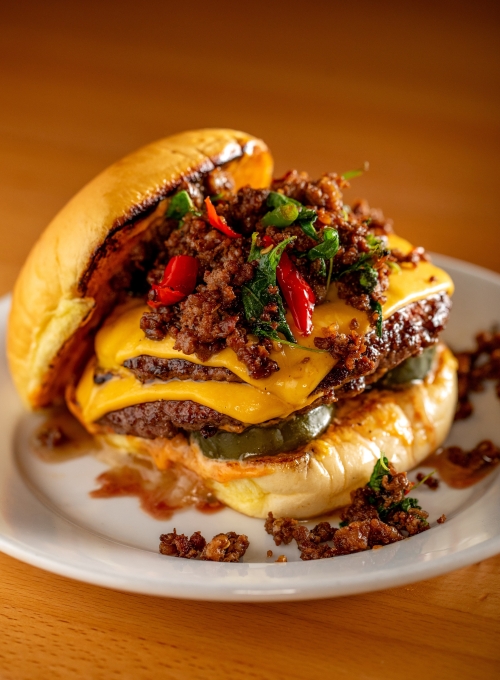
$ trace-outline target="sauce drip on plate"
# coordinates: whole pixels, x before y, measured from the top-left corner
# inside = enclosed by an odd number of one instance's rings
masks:
[[[500,448],[489,440],[484,440],[470,451],[464,451],[461,447],[453,446],[439,449],[425,460],[425,464],[437,469],[441,478],[448,486],[458,489],[463,489],[471,486],[480,481],[493,471],[500,464]]]
[[[206,514],[210,514],[220,510],[224,507],[203,484],[200,478],[192,472],[178,466],[171,466],[167,471],[160,471],[147,464],[132,464],[113,467],[100,475],[96,481],[100,486],[89,494],[94,498],[108,498],[120,496],[138,496],[141,508],[151,516],[159,520],[166,520],[172,517],[175,511],[188,506],[193,506],[198,510]]]

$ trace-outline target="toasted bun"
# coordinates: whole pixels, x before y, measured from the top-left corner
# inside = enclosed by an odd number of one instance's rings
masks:
[[[48,406],[62,397],[64,386],[88,355],[93,332],[113,304],[116,294],[110,286],[110,280],[165,209],[161,202],[185,179],[193,178],[224,165],[232,174],[236,189],[246,184],[256,187],[268,187],[272,176],[272,159],[265,143],[244,133],[231,130],[207,129],[179,134],[146,146],[108,168],[81,190],[57,215],[34,246],[16,283],[8,332],[8,357],[15,384],[25,403],[32,408]]]
[[[270,511],[276,516],[290,516],[301,519],[318,516],[348,503],[351,491],[365,484],[369,479],[374,463],[383,452],[399,471],[410,470],[443,443],[453,420],[457,396],[456,360],[446,347],[440,345],[434,371],[425,381],[400,390],[374,390],[340,403],[335,421],[323,435],[299,452],[247,461],[219,461],[206,458],[196,445],[190,445],[181,434],[172,440],[148,440],[130,436],[106,434],[101,438],[113,446],[137,455],[152,457],[159,468],[166,468],[170,461],[180,463],[199,474],[220,500],[230,507],[249,516],[264,518]]]

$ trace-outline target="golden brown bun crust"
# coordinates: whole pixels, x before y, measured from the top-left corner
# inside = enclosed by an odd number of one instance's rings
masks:
[[[265,143],[242,132],[222,129],[207,129],[187,132],[160,140],[141,149],[112,165],[82,189],[60,212],[49,225],[33,248],[16,283],[9,323],[7,351],[14,382],[24,401],[33,408],[48,406],[60,397],[64,385],[72,376],[88,351],[92,332],[113,304],[115,296],[108,284],[112,273],[116,272],[149,226],[160,217],[163,207],[160,202],[173,191],[182,179],[209,172],[215,167],[224,165],[231,171],[237,188],[247,184],[257,187],[269,186],[272,175],[272,159]]]
[[[299,452],[245,461],[223,461],[207,459],[196,445],[190,445],[182,434],[171,440],[148,440],[125,435],[105,434],[99,437],[113,446],[136,455],[152,457],[160,469],[168,467],[168,461],[181,463],[202,477],[218,498],[230,507],[249,516],[265,518],[270,511],[276,516],[288,516],[303,519],[324,514],[349,502],[350,492],[366,483],[382,450],[399,472],[412,469],[443,443],[452,424],[457,398],[456,360],[446,347],[440,346],[435,370],[425,381],[400,390],[373,390],[341,403],[336,416],[336,422],[319,438]]]

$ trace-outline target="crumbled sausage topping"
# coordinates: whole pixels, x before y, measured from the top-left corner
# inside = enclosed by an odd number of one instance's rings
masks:
[[[177,255],[196,256],[199,266],[195,290],[180,302],[159,307],[144,314],[140,325],[148,338],[159,341],[168,335],[175,339],[175,349],[196,356],[203,362],[226,347],[232,348],[254,378],[266,378],[279,368],[271,356],[273,343],[269,337],[252,338],[253,326],[245,316],[241,291],[254,279],[257,261],[248,262],[252,233],[256,234],[256,246],[262,248],[264,236],[275,245],[293,236],[285,251],[295,267],[312,289],[317,305],[324,301],[329,281],[336,281],[339,297],[356,309],[367,312],[374,327],[379,319],[380,305],[384,303],[391,267],[399,262],[410,266],[425,258],[424,250],[416,249],[407,255],[387,250],[385,236],[392,231],[391,223],[377,210],[371,210],[365,202],[359,202],[350,207],[343,203],[342,190],[350,184],[342,177],[330,172],[314,182],[304,173],[292,171],[272,183],[271,191],[299,203],[302,214],[309,214],[308,226],[300,217],[288,226],[277,227],[263,219],[271,210],[268,200],[270,191],[244,187],[234,194],[228,193],[228,182],[220,170],[206,178],[204,187],[185,182],[181,188],[191,196],[194,209],[183,216],[182,220],[168,219],[162,229],[163,241],[155,262],[148,274],[149,285],[158,284],[169,259]],[[229,237],[212,226],[203,205],[204,195],[212,196],[217,213],[240,238]],[[336,233],[338,248],[329,260],[307,256],[317,245],[325,246],[325,230]],[[274,304],[265,305],[260,320],[278,328],[279,308]],[[215,185],[222,187],[216,196],[210,193]]]
[[[199,531],[192,534],[190,538],[183,534],[177,534],[175,527],[172,533],[164,534],[160,535],[160,543],[159,550],[161,554],[165,555],[190,559],[195,559],[199,557],[206,545],[206,541]]]
[[[189,538],[183,534],[177,534],[176,529],[171,533],[160,535],[159,552],[164,555],[189,559],[199,559],[207,561],[228,562],[238,562],[244,555],[249,545],[247,535],[239,535],[234,532],[222,533],[218,534],[208,543],[198,530]]]
[[[239,535],[234,532],[217,534],[211,541],[206,544],[201,556],[202,560],[222,562],[238,562],[244,555],[249,546],[249,542],[246,535]]]
[[[333,527],[327,522],[322,522],[310,530],[303,524],[292,518],[275,518],[270,512],[265,522],[265,529],[273,538],[276,545],[287,544],[294,539],[299,547],[301,560],[313,560],[345,555],[378,547],[399,541],[428,529],[428,513],[421,509],[416,499],[406,497],[413,487],[405,472],[398,473],[384,456],[377,463],[368,484],[351,492],[351,504],[342,511],[340,528]]]
[[[483,392],[485,381],[495,381],[497,395],[500,399],[500,331],[488,332],[483,332],[476,334],[476,346],[473,350],[457,353],[458,367],[458,382],[459,394],[457,411],[455,415],[455,420],[468,418],[473,413],[473,407],[470,398],[470,392]]]

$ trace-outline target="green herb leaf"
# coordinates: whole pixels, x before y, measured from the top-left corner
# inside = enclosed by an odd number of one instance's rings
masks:
[[[260,258],[261,250],[256,244],[256,240],[258,236],[258,232],[254,232],[251,237],[251,247],[247,262],[251,262]]]
[[[388,508],[381,506],[377,508],[377,511],[381,520],[385,522],[390,512],[397,511],[402,511],[407,512],[411,509],[415,508],[417,509],[421,509],[421,507],[418,503],[418,499],[411,497],[406,497],[400,501],[388,507]]]
[[[413,508],[421,509],[421,507],[418,503],[418,499],[411,497],[405,497],[398,505],[397,503],[395,507],[398,507],[405,512],[407,512]],[[392,508],[390,509],[396,509]]]
[[[276,208],[290,203],[295,205],[301,208],[303,207],[301,203],[294,199],[286,196],[277,192],[271,191],[268,196],[267,201],[267,205],[272,208]]]
[[[319,236],[313,226],[317,218],[317,214],[316,210],[310,208],[306,208],[298,201],[277,192],[270,192],[266,201],[268,206],[275,209],[264,216],[262,223],[266,226],[288,226],[292,223],[286,224],[279,224],[275,223],[277,213],[277,209],[287,206],[295,206],[298,210],[298,216],[292,221],[297,221],[305,234],[317,241]]]
[[[357,169],[349,171],[342,173],[342,177],[347,180],[349,180],[357,177],[361,175],[365,172],[369,170],[369,163],[365,161],[362,168]]]
[[[317,241],[319,240],[319,236],[313,225],[317,219],[317,214],[315,210],[307,208],[301,208],[297,221],[304,233],[311,238]]]
[[[397,262],[387,261],[386,263],[393,273],[399,274],[401,272],[401,268],[399,264]]]
[[[319,272],[320,276],[325,276],[325,278],[327,274],[326,265],[326,260],[324,259],[320,259],[320,268]]]
[[[330,227],[326,227],[323,231],[323,242],[314,247],[308,251],[308,259],[312,261],[319,258],[326,259],[330,259],[334,257],[338,251],[339,247],[339,238],[338,231],[335,229]]]
[[[311,238],[317,241],[319,240],[318,234],[315,229],[313,225],[314,221],[303,221],[299,219],[298,221],[299,225],[304,233]]]
[[[328,293],[331,284],[333,267],[333,259],[332,257],[329,261],[329,267],[327,280],[326,285],[326,292]]]
[[[383,320],[383,312],[381,303],[372,299],[370,302],[371,309],[378,314],[378,316],[375,328],[376,328],[377,337],[382,338]]]
[[[360,281],[360,285],[368,291],[366,292],[372,293],[378,283],[378,275],[377,271],[373,266],[369,265],[365,265],[361,271]]]
[[[275,293],[268,292],[270,287],[277,287],[276,278],[276,271],[282,254],[287,245],[293,241],[295,237],[291,237],[278,244],[270,251],[264,254],[255,246],[256,234],[252,236],[252,243],[253,259],[258,259],[258,266],[256,270],[254,279],[248,284],[242,287],[242,296],[246,319],[253,324],[255,334],[262,334],[264,330],[268,334],[264,337],[271,337],[268,333],[278,331],[282,333],[289,342],[296,343],[295,339],[286,319],[283,302],[279,290]],[[277,327],[275,330],[270,323],[261,321],[260,318],[266,305],[271,303],[277,306]],[[258,257],[254,256],[258,253]]]
[[[183,190],[173,196],[170,201],[166,211],[166,217],[171,219],[180,220],[189,212],[194,212],[194,205],[190,196],[187,191]]]
[[[316,221],[317,217],[317,213],[315,209],[307,208],[301,206],[301,208],[298,220],[299,222],[304,221],[309,221],[313,223]]]
[[[383,255],[387,255],[391,252],[385,248],[383,240],[378,238],[369,231],[366,235],[366,239],[371,251],[372,256],[382,257]]]
[[[380,458],[375,465],[369,481],[368,486],[377,492],[380,492],[382,488],[382,480],[384,476],[388,475],[389,471],[389,462],[387,458],[382,454]]]
[[[285,227],[289,226],[294,222],[295,222],[299,214],[299,210],[297,206],[291,203],[286,203],[275,208],[264,216],[261,221],[264,226],[268,226]]]
[[[418,483],[413,486],[412,491],[417,488],[421,485],[425,483],[430,477],[437,472],[437,469],[435,469],[429,473],[421,479]]]

